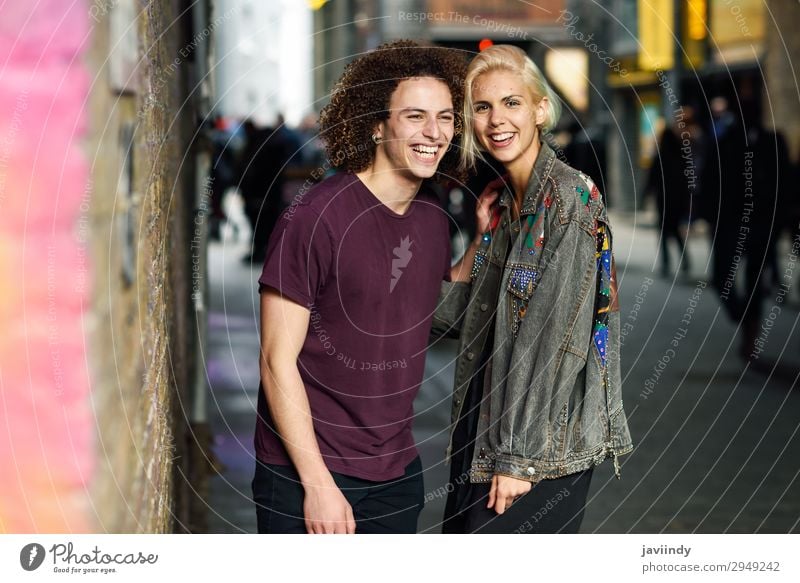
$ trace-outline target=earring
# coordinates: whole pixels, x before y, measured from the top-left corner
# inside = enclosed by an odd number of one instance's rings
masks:
[[[381,143],[381,138],[380,136],[376,134],[372,134],[371,138],[376,145]]]

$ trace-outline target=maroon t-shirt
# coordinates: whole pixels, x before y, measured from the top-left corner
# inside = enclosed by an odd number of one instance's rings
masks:
[[[404,215],[398,215],[380,202],[354,174],[337,174],[316,186],[283,213],[270,239],[260,284],[277,289],[283,296],[311,310],[309,329],[297,363],[308,395],[317,442],[329,470],[374,482],[398,478],[417,454],[412,434],[413,402],[422,379],[429,334],[441,284],[450,269],[450,247],[447,217],[434,196],[420,191]],[[256,457],[264,463],[287,464],[291,462],[270,418],[264,395],[260,389],[255,443]]]

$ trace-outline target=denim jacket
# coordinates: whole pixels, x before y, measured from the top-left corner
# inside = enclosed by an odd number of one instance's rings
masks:
[[[542,143],[517,221],[511,219],[511,194],[506,188],[494,208],[492,228],[484,235],[471,272],[471,283],[445,282],[433,323],[433,335],[459,337],[451,420],[451,438],[469,386],[490,333],[489,327],[494,324],[494,342],[484,374],[483,393],[470,475],[472,482],[490,481],[494,473],[535,482],[574,474],[613,456],[616,476],[620,477],[617,457],[633,450],[621,394],[619,314],[616,299],[616,277],[611,247],[611,230],[600,194],[590,178],[560,161],[548,144]]]

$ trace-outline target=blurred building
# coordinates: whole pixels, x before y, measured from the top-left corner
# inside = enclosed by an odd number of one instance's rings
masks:
[[[318,1],[314,16],[314,31],[315,99],[323,103],[347,63],[360,53],[374,48],[384,42],[401,38],[418,39],[462,50],[467,58],[478,52],[481,41],[514,44],[526,49],[536,58],[542,56],[549,46],[570,44],[570,38],[557,22],[567,2],[563,0],[551,0],[534,4],[508,0],[385,0],[375,2],[365,0],[329,1]]]
[[[766,50],[764,71],[769,99],[768,107],[764,107],[764,122],[768,128],[777,128],[783,131],[789,147],[791,160],[795,163],[800,163],[800,99],[798,95],[797,64],[800,60],[800,36],[787,27],[797,26],[800,21],[800,3],[787,0],[766,0],[767,13],[765,36]]]
[[[424,28],[419,23],[400,21],[390,15],[402,11],[419,11],[423,0],[311,0],[313,11],[313,78],[315,109],[319,110],[327,103],[331,89],[347,64],[359,54],[376,47],[387,40],[399,38],[422,38]]]
[[[216,60],[213,73],[217,90],[217,98],[213,113],[238,119],[252,118],[258,125],[270,125],[276,122],[278,114],[282,114],[290,126],[297,125],[305,114],[312,110],[312,49],[314,42],[312,27],[312,8],[310,2],[295,0],[214,0],[215,14],[221,19],[214,38]]]
[[[200,129],[213,97],[209,74],[210,41],[220,20],[208,0],[193,3],[190,9],[163,3],[142,11],[134,0],[123,0],[112,4],[97,2],[90,11],[92,35],[87,64],[94,81],[84,114],[90,123],[86,149],[92,159],[84,212],[78,221],[85,221],[87,253],[93,267],[86,327],[96,464],[89,478],[95,531],[124,532],[182,532],[202,530],[202,495],[207,468],[204,398],[206,387],[201,345],[204,325],[204,243],[209,194],[208,174],[210,157]]]
[[[743,98],[761,103],[763,96],[762,68],[765,55],[766,6],[762,0],[614,0],[608,3],[604,23],[610,31],[609,54],[623,65],[623,72],[608,70],[607,83],[610,88],[611,127],[608,132],[609,164],[609,179],[614,191],[621,193],[620,207],[634,211],[643,179],[655,152],[658,134],[666,126],[681,120],[681,105],[692,105],[699,114],[701,123],[710,125],[709,101],[716,96],[725,96],[734,109]]]
[[[465,51],[465,57],[480,50],[481,43],[511,43],[525,49],[540,66],[566,105],[562,128],[570,127],[576,138],[589,145],[590,154],[596,155],[599,178],[609,192],[610,207],[633,211],[661,129],[680,115],[680,104],[694,105],[704,125],[710,123],[709,100],[716,95],[726,96],[733,107],[741,99],[755,102],[755,108],[764,112],[766,126],[774,126],[779,118],[795,157],[800,151],[800,114],[791,60],[799,51],[797,35],[779,34],[779,25],[798,21],[798,4],[784,0],[611,0],[589,3],[576,0],[550,0],[532,3],[509,0],[347,0],[326,2],[318,0],[314,16],[315,101],[321,106],[346,63],[358,54],[394,38],[418,38]],[[771,100],[768,108],[762,107],[765,95],[764,70]]]

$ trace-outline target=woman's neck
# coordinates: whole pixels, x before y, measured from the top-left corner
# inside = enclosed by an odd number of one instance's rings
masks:
[[[529,184],[533,169],[541,149],[541,145],[537,137],[533,142],[528,150],[522,155],[505,167],[509,176],[509,181],[514,193],[514,217],[517,217],[524,201],[528,184]]]

